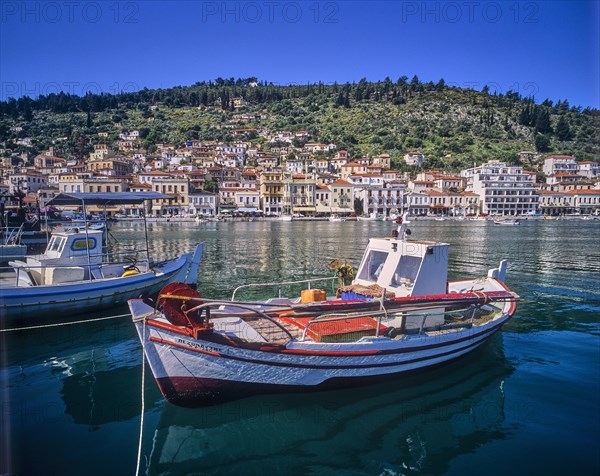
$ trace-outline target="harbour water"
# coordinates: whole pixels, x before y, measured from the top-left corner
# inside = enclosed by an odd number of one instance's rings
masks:
[[[508,285],[524,298],[512,320],[483,347],[450,364],[376,385],[326,392],[257,396],[200,409],[177,408],[164,402],[147,367],[144,384],[145,403],[141,472],[153,475],[213,474],[476,475],[598,474],[600,465],[600,221],[523,221],[520,226],[504,227],[487,222],[414,222],[412,238],[450,242],[450,278],[482,275],[504,258],[509,259]],[[0,334],[0,405],[1,411],[0,474],[118,475],[135,473],[140,429],[142,362],[141,347],[128,317],[110,320]],[[329,276],[328,262],[339,257],[357,265],[369,237],[390,235],[393,225],[385,222],[228,222],[150,224],[151,254],[158,260],[189,250],[195,242],[206,242],[198,289],[204,297],[229,297],[236,286],[256,282],[271,282]],[[118,222],[111,231],[120,246],[144,246],[142,224]],[[278,288],[260,289],[239,296],[252,298],[276,295]],[[86,317],[101,317],[126,313],[126,307]],[[282,289],[285,294],[300,292],[300,287]]]

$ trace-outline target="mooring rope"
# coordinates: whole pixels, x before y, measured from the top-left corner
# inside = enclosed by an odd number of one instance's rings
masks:
[[[142,366],[141,389],[141,406],[140,429],[137,461],[136,472],[136,476],[140,475],[139,474],[141,458],[143,435],[144,418],[145,410],[145,395],[144,391],[145,371],[145,341],[146,325],[146,321],[144,318],[142,325]]]
[[[130,317],[130,314],[120,314],[122,315],[117,315],[98,318],[58,323],[35,326],[21,327],[4,329],[0,329],[0,333],[5,332],[10,332],[37,329],[55,327],[65,326],[84,323],[95,322],[104,320],[108,320],[126,317]]]

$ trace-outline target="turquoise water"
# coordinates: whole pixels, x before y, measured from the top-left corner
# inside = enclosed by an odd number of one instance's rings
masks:
[[[164,402],[149,371],[144,381],[145,405],[141,474],[218,474],[477,475],[598,474],[600,465],[600,222],[524,222],[518,227],[503,227],[483,222],[413,222],[413,238],[450,242],[450,278],[481,275],[504,258],[509,259],[508,285],[526,299],[501,332],[475,352],[448,365],[376,385],[336,391],[280,395],[263,395],[200,409],[177,408]],[[0,474],[135,474],[141,409],[141,348],[129,320],[125,317],[108,321],[1,334],[1,435]],[[369,237],[390,235],[390,223],[266,222],[203,224],[151,224],[152,256],[160,260],[189,249],[198,240],[206,243],[198,290],[207,297],[229,297],[237,284],[289,280],[331,275],[326,265],[334,258],[345,258],[357,265]],[[138,224],[117,223],[112,231],[120,246],[142,246],[143,230]],[[277,288],[242,294],[248,298],[277,294]],[[114,309],[99,316],[124,313],[125,309]],[[300,288],[285,288],[283,293],[300,293]]]

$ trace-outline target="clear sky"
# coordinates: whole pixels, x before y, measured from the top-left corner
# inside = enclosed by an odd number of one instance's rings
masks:
[[[502,1],[462,0],[448,2],[398,1],[381,2],[353,1],[191,1],[187,2],[58,0],[49,2],[3,0],[0,4],[0,98],[45,94],[62,90],[78,94],[177,86],[223,77],[257,77],[277,84],[357,81],[364,77],[370,80],[417,75],[423,81],[444,79],[446,83],[479,89],[486,85],[503,92],[512,89],[526,96],[534,95],[537,101],[567,99],[572,104],[600,108],[600,1]]]

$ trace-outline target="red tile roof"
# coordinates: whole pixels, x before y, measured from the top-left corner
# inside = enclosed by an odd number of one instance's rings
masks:
[[[349,186],[353,185],[351,183],[347,181],[342,179],[338,179],[331,183],[331,185],[340,185]]]

